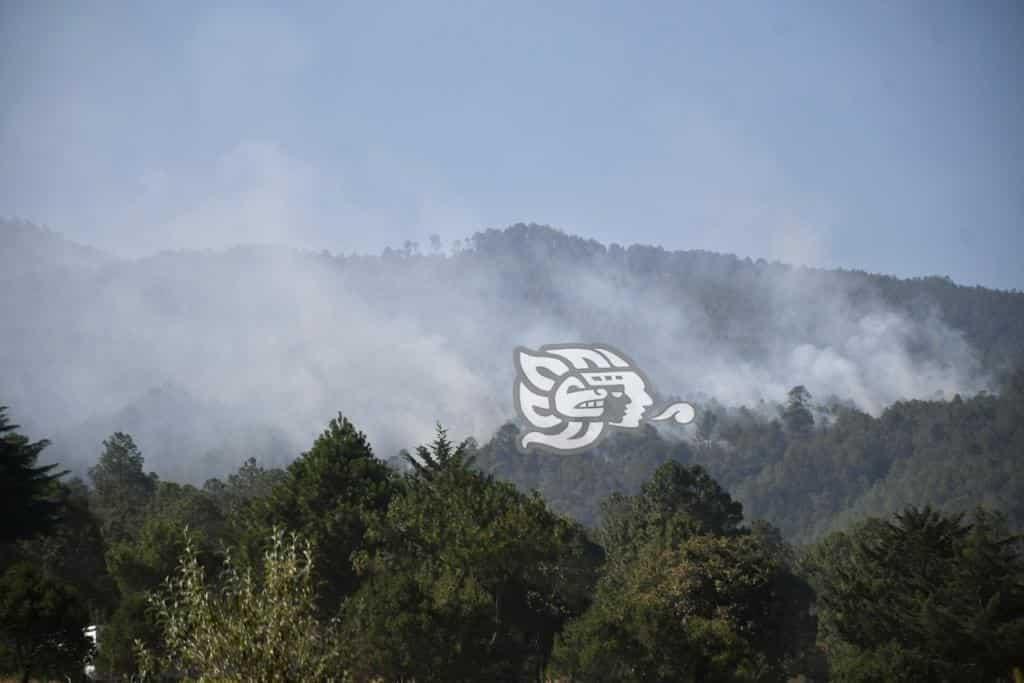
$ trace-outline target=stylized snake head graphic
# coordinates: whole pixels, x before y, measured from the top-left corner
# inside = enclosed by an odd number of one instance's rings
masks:
[[[515,350],[515,365],[518,375],[514,393],[517,410],[535,430],[527,432],[522,438],[522,448],[534,445],[563,453],[577,451],[593,445],[603,434],[606,426],[633,428],[639,427],[646,411],[653,403],[645,377],[625,355],[606,345],[547,345],[535,351],[520,347]],[[668,411],[663,411],[661,419],[671,416]]]

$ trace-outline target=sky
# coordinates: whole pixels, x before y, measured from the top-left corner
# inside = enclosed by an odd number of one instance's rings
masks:
[[[815,266],[853,268],[902,276],[947,275],[964,284],[1024,290],[1024,6],[1017,2],[590,2],[329,2],[280,4],[31,2],[1,1],[0,10],[0,216],[39,222],[71,238],[127,257],[180,248],[217,249],[239,243],[278,243],[339,253],[370,252],[439,234],[447,244],[485,228],[533,221],[606,242],[659,244],[668,249],[703,249]]]

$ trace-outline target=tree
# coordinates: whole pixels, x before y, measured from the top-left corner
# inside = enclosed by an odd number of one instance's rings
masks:
[[[599,535],[600,540],[612,561],[627,560],[642,545],[656,538],[670,546],[692,535],[705,534],[728,535],[736,532],[742,520],[742,505],[732,499],[702,467],[697,465],[689,466],[669,461],[659,467],[637,496],[611,495],[602,505],[603,521]]]
[[[140,642],[150,648],[159,648],[159,630],[151,610],[147,609],[145,596],[158,588],[177,569],[179,559],[185,551],[182,528],[189,529],[194,552],[204,568],[215,575],[220,567],[220,553],[231,537],[221,510],[210,495],[191,486],[159,481],[158,488],[134,537],[112,542],[107,553],[107,564],[120,592],[121,600],[105,629],[100,647],[98,667],[104,674],[129,675],[137,672],[139,665],[135,643]]]
[[[262,556],[263,544],[273,528],[278,526],[300,534],[312,543],[320,559],[316,568],[316,580],[323,583],[324,589],[319,596],[324,614],[333,614],[345,596],[350,595],[358,585],[358,577],[352,564],[352,555],[362,548],[367,525],[373,516],[383,514],[395,491],[396,477],[393,471],[375,456],[365,436],[346,418],[340,414],[315,441],[312,448],[289,465],[286,479],[247,511],[243,521],[243,552],[246,558],[256,561]]]
[[[51,676],[80,675],[91,647],[83,631],[89,623],[87,610],[73,590],[65,584],[49,579],[36,567],[26,562],[19,562],[9,567],[0,577],[0,651],[0,669],[6,673],[20,673],[22,681],[27,683],[32,677]]]
[[[163,651],[144,650],[141,656],[144,673],[169,672],[201,681],[312,681],[340,677],[337,637],[332,623],[317,619],[312,544],[276,529],[269,538],[260,572],[238,566],[229,554],[218,585],[209,582],[193,542],[187,537],[177,573],[168,580],[164,590],[151,598],[162,635]]]
[[[438,423],[436,439],[429,448],[424,445],[417,447],[417,457],[412,456],[404,450],[401,454],[418,478],[429,481],[436,476],[441,476],[447,473],[469,469],[474,463],[476,459],[474,454],[475,444],[472,440],[467,440],[456,446],[448,439],[446,430]]]
[[[211,479],[204,484],[203,489],[211,495],[224,514],[229,516],[238,514],[248,505],[255,501],[269,496],[275,487],[284,482],[287,476],[283,470],[274,468],[267,469],[260,465],[255,458],[250,457],[239,468],[237,472],[228,476],[226,481]]]
[[[47,576],[72,588],[87,607],[94,623],[101,623],[117,603],[117,589],[108,571],[105,553],[106,549],[97,520],[90,509],[88,489],[80,479],[76,478],[64,484],[59,484],[55,499],[62,508],[61,518],[48,534],[21,542],[17,548],[16,555],[40,568]]]
[[[67,471],[56,471],[57,465],[36,466],[39,455],[50,443],[45,440],[30,442],[28,438],[16,432],[18,426],[10,423],[6,415],[6,407],[0,405],[0,544],[30,538],[48,532],[58,521],[61,510],[57,495],[59,488],[56,483]]]
[[[792,388],[788,393],[788,400],[782,417],[787,430],[793,436],[805,436],[810,433],[814,426],[814,418],[808,407],[811,396],[810,392],[801,384]]]
[[[145,459],[129,434],[117,432],[103,442],[104,450],[97,463],[88,471],[95,490],[95,508],[103,524],[104,537],[111,541],[118,541],[132,538],[141,526],[145,509],[151,503],[157,488],[156,474],[146,474],[143,469]]]
[[[969,525],[960,514],[946,515],[931,509],[910,507],[888,519],[870,518],[848,532],[834,533],[812,548],[802,562],[819,594],[819,610],[822,626],[821,639],[830,654],[831,677],[838,681],[899,680],[1000,680],[1013,677],[1011,670],[1024,668],[1021,646],[1024,641],[1024,570],[1019,537],[1006,534],[1004,517],[978,510]]]
[[[555,669],[573,681],[670,681],[677,682],[785,680],[813,641],[814,623],[809,613],[812,591],[786,567],[781,556],[760,537],[748,534],[725,536],[696,534],[671,547],[657,540],[645,544],[628,563],[611,566],[611,573],[601,580],[593,608],[568,627],[556,651]]]
[[[636,496],[613,495],[603,503],[604,519],[599,536],[607,550],[609,559],[590,610],[568,626],[556,651],[555,670],[573,680],[628,681],[781,680],[794,671],[813,643],[814,621],[809,611],[813,595],[806,583],[794,574],[788,562],[790,554],[776,528],[756,522],[751,532],[740,527],[743,508],[700,467],[670,462],[662,465]]]
[[[579,526],[553,515],[537,495],[527,495],[470,468],[472,449],[467,441],[455,447],[439,426],[437,439],[428,447],[417,449],[420,457],[384,516],[370,528],[371,549],[361,553],[359,564],[366,578],[359,591],[346,603],[343,613],[343,635],[348,646],[347,667],[356,677],[432,681],[540,679],[556,635],[567,618],[581,612],[587,604],[599,557]]]

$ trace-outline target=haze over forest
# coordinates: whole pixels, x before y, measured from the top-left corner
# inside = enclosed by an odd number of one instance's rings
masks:
[[[0,7],[0,680],[585,681],[589,683],[1024,681],[1024,51],[1024,4],[995,2],[549,3],[186,3],[9,2]],[[517,348],[604,344],[631,358],[641,373],[585,372],[594,393],[541,417],[601,420],[601,439],[563,453],[522,446],[536,426],[517,416],[516,399],[572,389],[576,373],[554,384],[516,366]],[[655,419],[684,400],[695,410],[688,425]]]
[[[661,396],[753,409],[770,417],[793,385],[805,385],[818,405],[839,401],[877,416],[888,404],[905,399],[945,399],[995,389],[1000,378],[1024,358],[1024,293],[959,286],[943,277],[906,280],[860,272],[819,270],[706,251],[667,251],[655,245],[604,244],[534,224],[482,231],[456,243],[407,243],[379,254],[304,252],[282,247],[240,245],[222,250],[162,252],[141,258],[118,258],[23,221],[0,223],[0,314],[7,323],[0,358],[4,400],[28,433],[52,438],[51,457],[83,473],[112,431],[132,432],[152,469],[162,475],[197,483],[233,470],[250,454],[267,464],[283,465],[297,455],[330,417],[341,411],[363,429],[384,459],[429,439],[438,421],[457,436],[485,440],[512,417],[513,346],[596,340],[623,349],[647,372]]]

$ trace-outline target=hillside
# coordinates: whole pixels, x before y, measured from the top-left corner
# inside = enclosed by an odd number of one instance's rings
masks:
[[[101,430],[135,431],[157,470],[198,481],[237,467],[230,443],[250,443],[253,432],[275,433],[272,449],[292,449],[270,460],[289,460],[329,417],[340,410],[366,429],[382,458],[428,438],[438,419],[456,433],[484,440],[511,417],[511,347],[571,340],[602,340],[628,351],[645,369],[660,392],[737,408],[781,401],[790,387],[803,383],[823,404],[833,396],[875,416],[898,400],[943,398],[993,388],[1020,359],[1024,343],[1024,294],[958,286],[942,278],[907,280],[858,272],[817,270],[699,251],[667,251],[659,247],[604,245],[540,226],[524,225],[478,233],[463,245],[422,251],[414,244],[374,256],[314,254],[264,247],[241,247],[221,252],[172,252],[135,260],[115,260],[24,223],[2,223],[3,262],[22,264],[4,273],[0,313],[8,323],[0,356],[4,398],[27,428],[55,437],[54,449],[81,471],[98,453]],[[153,418],[152,389],[173,385],[190,400],[163,401]]]

